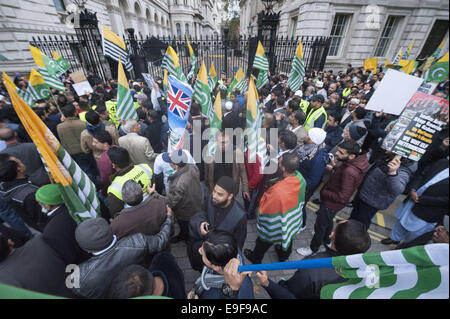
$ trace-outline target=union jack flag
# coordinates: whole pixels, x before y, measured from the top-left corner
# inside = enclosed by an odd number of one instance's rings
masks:
[[[168,83],[167,99],[169,111],[178,116],[182,119],[185,119],[190,110],[190,105],[192,97],[192,89],[176,79],[172,76],[169,76]]]

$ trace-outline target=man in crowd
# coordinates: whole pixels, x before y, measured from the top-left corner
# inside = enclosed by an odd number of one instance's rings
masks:
[[[202,261],[198,251],[208,233],[216,229],[224,230],[233,235],[241,251],[243,248],[247,233],[247,216],[245,211],[239,203],[234,199],[234,182],[232,178],[228,176],[222,176],[215,185],[212,193],[203,206],[203,210],[192,217],[189,224],[190,240],[188,247],[188,255],[192,268],[195,270],[201,271],[203,267]]]
[[[324,128],[326,124],[327,120],[327,114],[323,104],[325,100],[323,96],[319,94],[315,94],[310,100],[310,106],[307,113],[306,112],[305,128],[307,131],[313,127]]]
[[[304,144],[306,136],[307,136],[307,132],[304,126],[302,125],[305,123],[306,117],[303,111],[298,110],[296,111],[291,113],[289,120],[290,126],[289,124],[288,129],[294,133],[296,134],[297,140],[296,149],[300,148]]]

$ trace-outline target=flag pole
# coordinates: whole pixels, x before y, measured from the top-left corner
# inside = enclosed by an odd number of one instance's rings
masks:
[[[57,102],[57,101],[52,92],[52,91],[51,87],[49,90],[51,95],[53,99],[53,101],[58,110],[61,114],[63,116],[62,112]]]
[[[238,267],[238,272],[255,271],[266,271],[283,270],[298,269],[321,268],[332,268],[334,267],[332,263],[332,258],[324,258],[320,259],[302,260],[283,262],[262,264],[242,265]]]

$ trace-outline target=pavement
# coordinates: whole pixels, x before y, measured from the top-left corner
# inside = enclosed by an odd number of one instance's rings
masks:
[[[401,195],[397,199],[388,209],[378,212],[373,219],[369,232],[371,239],[371,246],[368,252],[379,252],[389,250],[390,246],[383,245],[380,241],[389,236],[391,230],[396,220],[394,214],[397,207],[403,200],[405,196]],[[316,217],[316,212],[319,206],[311,201],[319,197],[319,191],[316,192],[306,206],[307,216],[307,225],[305,230],[295,236],[293,243],[292,253],[289,259],[291,261],[303,259],[304,258],[295,251],[300,247],[308,247],[313,236]],[[193,270],[190,265],[187,255],[186,245],[183,241],[176,244],[171,244],[171,251],[184,273],[185,279],[185,286],[187,290],[191,289],[196,279],[200,276],[200,272]],[[244,248],[248,248],[253,249],[257,236],[256,219],[248,220],[247,229],[247,236]],[[252,279],[254,286],[255,299],[270,299],[268,293],[258,283],[256,276],[252,273]],[[270,279],[277,282],[282,278],[289,279],[295,272],[295,270],[283,270],[281,271],[272,271],[268,274]],[[268,263],[279,262],[273,245],[265,255],[262,263]],[[337,214],[335,218],[335,223],[348,218],[352,209],[351,207],[346,207]],[[237,199],[242,205],[242,197],[238,196]],[[175,234],[179,231],[177,223],[176,225]],[[324,246],[318,251],[325,251]],[[247,258],[245,263],[250,264]]]

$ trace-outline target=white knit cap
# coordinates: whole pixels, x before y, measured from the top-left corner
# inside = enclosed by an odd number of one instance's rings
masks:
[[[233,103],[231,101],[227,101],[225,104],[225,108],[227,111],[231,111],[233,106]]]
[[[299,96],[300,98],[303,97],[303,92],[301,90],[297,90],[294,95],[295,96]]]
[[[314,144],[319,145],[323,143],[326,137],[326,133],[323,129],[319,128],[312,128],[308,131],[308,135]]]

